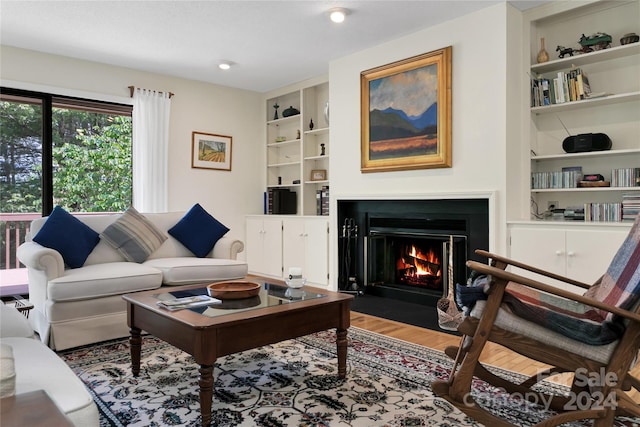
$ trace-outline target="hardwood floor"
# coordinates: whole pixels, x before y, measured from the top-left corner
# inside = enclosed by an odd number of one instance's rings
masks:
[[[455,346],[459,344],[460,337],[442,332],[418,327],[394,321],[355,312],[351,312],[351,325],[363,329],[412,343],[442,351],[448,346]],[[548,366],[520,355],[504,347],[490,342],[485,349],[481,358],[482,362],[498,367],[530,376],[535,374]],[[640,362],[630,373],[640,379]],[[630,393],[636,402],[640,404],[640,393],[635,390]],[[555,380],[564,384],[570,379],[566,375]]]

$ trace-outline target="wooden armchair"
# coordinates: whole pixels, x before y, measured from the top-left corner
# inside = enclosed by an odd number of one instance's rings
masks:
[[[640,350],[640,215],[604,276],[592,286],[573,280],[484,251],[475,252],[492,260],[490,266],[470,260],[467,264],[472,270],[488,276],[489,289],[487,301],[478,301],[457,330],[463,334],[460,346],[447,348],[444,352],[455,360],[449,380],[433,382],[432,387],[435,394],[445,399],[477,421],[493,427],[512,425],[478,404],[471,395],[472,380],[476,377],[517,396],[524,396],[537,403],[546,402],[555,415],[538,423],[536,427],[556,426],[573,420],[592,419],[595,427],[612,427],[616,416],[640,417],[640,406],[627,393],[632,387],[640,391],[640,381],[629,373]],[[513,383],[491,372],[478,361],[488,341],[497,343],[527,357],[553,367],[520,383]],[[532,389],[539,381],[561,372],[573,372],[570,396],[552,396]],[[509,266],[519,267],[543,276],[588,289],[583,296],[504,270]]]

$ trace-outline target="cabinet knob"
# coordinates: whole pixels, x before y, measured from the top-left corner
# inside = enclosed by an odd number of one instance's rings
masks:
[[[563,251],[561,250],[556,250],[555,252],[556,256],[560,256],[563,255]]]
[[[576,254],[572,251],[568,251],[570,252],[567,252],[567,256],[570,257],[572,257]]]

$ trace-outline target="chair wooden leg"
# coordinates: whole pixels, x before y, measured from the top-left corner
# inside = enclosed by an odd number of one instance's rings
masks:
[[[627,374],[624,380],[624,390],[630,390],[631,388],[632,387],[639,391],[640,391],[640,382],[637,378],[630,374]]]
[[[616,411],[622,415],[633,416],[640,418],[640,406],[629,396],[623,392],[619,392],[616,394],[618,407]]]
[[[479,378],[493,386],[504,389],[507,393],[512,394],[516,393],[517,395],[522,396],[527,400],[534,403],[541,403],[556,411],[562,411],[565,406],[570,400],[568,398],[547,393],[533,391],[531,387],[534,383],[529,386],[523,386],[524,383],[518,384],[505,379],[491,372],[483,365],[478,363],[475,370],[475,375]]]
[[[567,370],[558,368],[557,367],[553,367],[542,371],[539,371],[536,375],[532,376],[528,379],[520,384],[525,387],[531,387],[541,380],[548,377],[561,373],[568,372]]]

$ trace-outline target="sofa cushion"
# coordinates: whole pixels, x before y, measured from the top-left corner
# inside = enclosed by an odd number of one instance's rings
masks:
[[[156,268],[162,271],[164,285],[179,285],[193,283],[204,283],[214,281],[236,279],[245,277],[247,275],[248,267],[246,262],[237,260],[209,258],[179,257],[181,258],[161,258],[148,260],[143,265]]]
[[[143,264],[127,262],[113,262],[113,263],[89,265],[79,269],[65,270],[64,275],[50,281],[48,289],[50,301],[73,301],[122,294],[144,290],[155,289],[161,286],[162,280],[162,271]]]
[[[11,396],[15,395],[15,381],[16,377],[13,352],[11,346],[4,343],[0,343],[0,398]]]
[[[230,230],[218,221],[212,216],[199,204],[195,204],[176,225],[169,229],[168,233],[174,237],[198,257],[206,257],[213,248],[216,242]]]
[[[44,390],[61,410],[65,413],[76,426],[90,426],[99,424],[99,416],[97,408],[91,396],[80,379],[76,376],[66,363],[54,352],[38,340],[27,338],[7,338],[2,341],[11,346],[13,350],[16,374],[16,395],[37,390]]]
[[[56,206],[38,233],[34,236],[33,240],[43,246],[57,250],[61,255],[66,265],[72,268],[78,268],[82,266],[93,249],[99,243],[99,234],[86,225],[59,206]]]
[[[103,231],[99,236],[121,253],[126,260],[139,263],[145,261],[151,253],[158,249],[168,237],[143,215],[138,212],[134,207],[130,207],[114,222]]]

